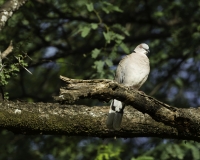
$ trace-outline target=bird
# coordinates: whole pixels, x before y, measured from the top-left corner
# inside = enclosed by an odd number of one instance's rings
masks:
[[[119,63],[117,67],[114,80],[123,85],[135,90],[138,90],[144,83],[147,79],[150,71],[150,63],[148,58],[146,54],[150,52],[148,44],[142,43],[136,47],[132,53],[124,57]],[[111,102],[108,116],[106,121],[106,125],[108,129],[110,129],[119,130],[121,125],[123,115],[123,111],[125,107],[125,103],[122,102],[114,98]]]

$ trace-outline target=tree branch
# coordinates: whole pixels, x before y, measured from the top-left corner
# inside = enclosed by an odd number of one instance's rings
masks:
[[[200,110],[197,108],[182,109],[173,107],[159,101],[145,94],[138,91],[131,90],[111,80],[82,80],[70,79],[66,77],[60,76],[61,79],[66,82],[66,87],[60,88],[60,96],[54,98],[58,101],[64,101],[68,103],[72,103],[79,99],[84,98],[91,98],[98,99],[102,101],[108,101],[111,99],[115,98],[124,102],[128,105],[134,106],[134,108],[143,113],[146,113],[152,117],[155,121],[160,122],[168,126],[170,126],[176,129],[180,137],[186,137],[190,136],[195,137],[198,139],[200,135],[200,129],[199,125],[200,123]]]
[[[27,0],[7,0],[0,8],[0,31],[2,30],[5,25],[5,24],[9,18],[13,15],[13,12],[17,11],[19,8],[20,7],[25,4],[26,1],[27,3]]]
[[[92,98],[107,101],[110,99],[115,98],[135,107],[126,106],[121,129],[118,131],[107,129],[105,123],[108,114],[109,106],[101,107],[92,107],[81,105],[70,105],[55,103],[38,103],[16,102],[12,102],[6,101],[0,102],[0,128],[4,128],[17,134],[50,134],[54,135],[57,134],[79,136],[89,136],[106,138],[107,137],[122,137],[126,138],[133,137],[156,137],[165,138],[180,139],[200,141],[200,134],[199,130],[200,118],[200,110],[195,108],[183,109],[176,108],[163,103],[147,95],[138,91],[129,90],[129,89],[111,80],[78,80],[66,78],[61,76],[60,78],[68,84],[61,89],[61,95],[54,98],[61,102],[71,103],[81,98]]]
[[[7,49],[2,53],[1,52],[1,57],[0,58],[3,59],[9,54],[12,52],[13,48],[13,45],[11,40],[10,43]]]
[[[107,138],[108,137],[121,137],[125,138],[138,137],[158,137],[163,138],[182,139],[200,141],[200,138],[196,134],[192,135],[188,135],[180,134],[177,129],[163,124],[152,119],[148,114],[144,114],[129,106],[126,107],[123,119],[122,125],[122,129],[118,131],[110,130],[106,129],[105,122],[108,114],[109,106],[101,107],[90,107],[82,105],[61,105],[57,103],[38,103],[16,102],[4,102],[6,101],[0,103],[0,128],[4,128],[17,134],[24,134],[28,135],[39,134],[43,134],[77,136],[86,136]]]
[[[61,134],[77,136],[83,136],[104,137],[102,138],[111,137],[122,137],[126,138],[131,137],[158,137],[165,138],[188,139],[192,139],[200,142],[200,139],[196,137],[179,136],[179,135],[176,129],[155,121],[148,115],[140,112],[131,107],[127,107],[125,112],[121,130],[116,132],[117,131],[108,130],[105,125],[105,121],[107,116],[109,106],[103,107],[91,107],[80,105],[61,105],[57,103],[37,103],[15,102],[0,102],[0,128],[4,128],[17,134],[53,134],[51,135]]]

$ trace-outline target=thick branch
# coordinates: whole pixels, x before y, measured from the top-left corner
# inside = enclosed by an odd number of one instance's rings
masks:
[[[77,136],[109,137],[122,137],[126,138],[131,137],[156,137],[178,139],[182,139],[200,141],[199,131],[200,113],[199,109],[190,108],[188,109],[179,109],[165,104],[155,99],[137,91],[132,91],[125,88],[117,83],[110,80],[75,80],[62,77],[61,78],[68,83],[65,89],[61,88],[61,95],[56,99],[65,102],[73,102],[80,98],[95,98],[107,101],[112,98],[116,98],[134,106],[136,109],[128,106],[126,107],[121,128],[119,131],[108,130],[105,125],[105,123],[108,113],[109,107],[89,107],[81,105],[61,105],[57,103],[42,103],[8,102],[0,102],[0,128],[5,128],[15,133],[28,134],[61,134]]]
[[[9,18],[14,14],[12,13],[20,8],[18,7],[20,7],[28,0],[7,0],[0,8],[0,31],[2,30],[5,25],[5,24]]]
[[[60,135],[87,136],[100,137],[104,138],[109,137],[122,137],[126,138],[135,137],[158,137],[163,138],[182,139],[200,141],[200,138],[196,134],[194,135],[187,134],[187,135],[182,134],[175,128],[167,126],[162,123],[154,121],[149,115],[142,113],[131,107],[127,106],[124,115],[122,125],[122,129],[118,131],[108,130],[105,125],[105,121],[107,117],[109,108],[108,106],[104,107],[91,107],[80,105],[61,105],[57,103],[42,103],[8,102],[2,102],[0,105],[0,128],[4,128],[17,134],[49,134],[54,135],[58,134]]]
[[[123,101],[128,105],[134,106],[134,108],[143,113],[149,114],[152,118],[158,122],[162,122],[164,124],[172,127],[177,129],[179,136],[191,136],[199,138],[200,134],[200,110],[196,108],[182,109],[173,107],[163,103],[145,94],[138,91],[129,90],[129,89],[113,81],[109,80],[78,80],[66,78],[61,76],[61,79],[66,82],[67,86],[61,89],[60,96],[55,99],[61,101],[65,101],[71,103],[81,98],[92,98],[107,101],[113,98]]]
[[[92,107],[72,105],[61,105],[57,103],[42,103],[8,102],[0,102],[0,128],[4,128],[9,130],[17,134],[54,134],[61,134],[77,136],[82,136],[105,137],[126,137],[124,138],[133,137],[154,137],[169,138],[186,139],[190,139],[200,141],[199,137],[193,136],[180,136],[176,129],[155,121],[148,115],[140,112],[131,107],[127,107],[125,112],[121,130],[116,132],[117,131],[108,130],[105,125],[105,122],[107,115],[109,107]]]

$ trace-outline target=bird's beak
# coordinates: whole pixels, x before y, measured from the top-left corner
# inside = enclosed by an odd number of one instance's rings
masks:
[[[147,51],[147,54],[151,52],[150,51],[149,49],[145,50]]]

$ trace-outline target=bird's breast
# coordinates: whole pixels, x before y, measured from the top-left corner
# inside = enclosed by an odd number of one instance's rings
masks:
[[[145,58],[145,62],[143,58],[143,60],[138,59],[138,61],[136,60],[128,65],[124,68],[125,75],[123,84],[127,86],[132,86],[137,89],[139,89],[141,86],[146,80],[150,71],[149,62],[147,57],[147,61]]]

